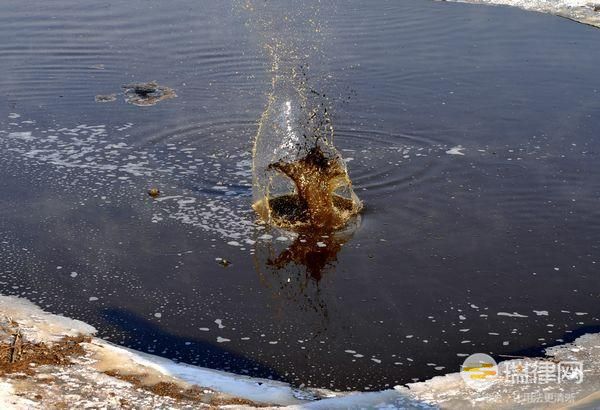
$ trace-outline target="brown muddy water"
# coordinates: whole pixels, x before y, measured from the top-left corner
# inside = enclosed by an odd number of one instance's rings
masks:
[[[120,344],[188,363],[317,387],[369,390],[457,371],[465,355],[482,351],[497,357],[536,352],[585,332],[599,331],[600,261],[600,63],[599,30],[560,18],[513,9],[425,1],[277,2],[40,1],[24,2],[9,0],[0,5],[0,293],[25,296],[45,309],[92,323],[103,337]],[[275,87],[273,69],[283,73],[302,73],[302,82],[328,111],[337,147],[364,209],[345,229],[327,234],[294,234],[259,223],[252,207],[252,148],[270,98],[295,102],[296,85]],[[122,86],[153,82],[177,95],[148,106],[128,104]],[[147,192],[154,187],[161,193],[154,199]],[[95,96],[116,96],[96,103]]]

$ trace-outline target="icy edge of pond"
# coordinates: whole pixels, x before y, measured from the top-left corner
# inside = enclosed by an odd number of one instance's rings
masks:
[[[534,358],[525,357],[498,362],[499,373],[505,375],[496,379],[484,390],[478,391],[467,386],[459,373],[453,373],[442,376],[438,376],[424,382],[408,384],[410,392],[422,401],[450,409],[461,409],[469,407],[502,409],[525,408],[593,408],[600,407],[600,333],[586,334],[578,338],[574,342],[547,348],[546,357]],[[560,371],[560,366],[577,366],[581,364],[581,378],[568,378],[559,382],[557,375]],[[527,381],[523,378],[519,371],[527,373]]]
[[[581,383],[514,384],[509,379],[500,379],[484,391],[477,391],[466,386],[459,373],[452,373],[425,381],[378,392],[337,393],[326,390],[300,391],[285,383],[239,375],[174,362],[170,360],[118,346],[97,338],[92,338],[90,343],[83,343],[86,353],[85,357],[76,359],[74,366],[36,366],[37,375],[29,377],[29,389],[23,389],[28,380],[10,374],[0,377],[0,405],[4,408],[44,408],[48,403],[34,397],[35,388],[40,389],[38,379],[57,376],[77,391],[88,391],[87,397],[79,397],[71,405],[104,402],[109,405],[110,399],[149,400],[152,406],[165,405],[171,408],[187,408],[182,403],[141,390],[127,382],[105,374],[108,369],[127,375],[138,375],[183,386],[198,386],[229,397],[244,399],[253,402],[293,408],[325,409],[366,408],[443,408],[459,409],[475,406],[479,408],[535,408],[540,406],[539,397],[547,408],[560,408],[566,405],[600,406],[600,334],[588,334],[578,338],[575,342],[547,349],[548,358],[524,358],[501,362],[500,366],[510,366],[523,361],[531,365],[578,361],[583,363],[583,379]],[[65,336],[92,335],[97,331],[92,327],[80,321],[49,313],[25,299],[12,296],[0,296],[0,315],[18,323],[25,341],[54,342]],[[46,397],[61,397],[74,397],[63,390],[65,386],[42,386]],[[546,396],[552,400],[543,401]]]
[[[211,369],[173,362],[168,359],[118,346],[99,339],[94,339],[93,344],[103,349],[110,351],[111,361],[117,359],[122,362],[118,365],[121,370],[134,371],[138,368],[142,367],[190,384],[212,389],[219,392],[260,403],[283,405],[299,404],[304,401],[298,398],[302,394],[295,391],[286,383],[234,374]]]
[[[563,17],[600,28],[600,0],[435,0],[438,1],[448,1],[475,4],[500,5],[516,7],[528,10],[551,14]]]
[[[265,379],[260,379],[177,363],[170,360],[117,346],[93,336],[90,343],[83,343],[87,360],[75,360],[77,366],[66,366],[64,370],[56,369],[62,376],[73,378],[68,367],[78,367],[77,372],[88,372],[86,380],[94,380],[100,377],[109,377],[104,372],[108,370],[126,375],[143,375],[146,379],[150,373],[157,380],[170,382],[183,385],[195,385],[234,397],[260,403],[283,405],[298,404],[303,402],[302,392],[297,391],[287,384]],[[97,332],[95,328],[80,321],[43,311],[40,307],[25,299],[13,296],[0,296],[0,316],[5,317],[8,321],[17,323],[23,340],[27,342],[42,343],[56,342],[66,336],[91,336]],[[13,381],[9,373],[0,380],[0,403],[10,402],[6,395],[16,394],[11,386]],[[12,344],[12,336],[5,334],[2,342]],[[17,405],[21,400],[15,397],[13,403]],[[304,393],[310,397],[309,392]]]
[[[81,321],[46,312],[33,303],[26,299],[13,296],[6,296],[0,295],[0,316],[11,319],[18,322],[27,340],[34,343],[39,342],[54,342],[66,336],[91,335],[97,333],[95,328]]]

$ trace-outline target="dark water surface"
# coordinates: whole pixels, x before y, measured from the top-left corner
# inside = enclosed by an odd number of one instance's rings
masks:
[[[0,8],[0,293],[25,296],[49,310],[87,321],[110,341],[190,363],[313,386],[341,389],[375,389],[458,370],[464,355],[482,351],[498,355],[535,351],[599,328],[600,266],[600,31],[556,17],[510,9],[422,1],[336,2],[319,6],[280,3],[265,17],[237,2],[63,1],[3,1]],[[366,205],[358,229],[340,238],[321,238],[323,244],[294,242],[293,236],[256,225],[251,206],[251,146],[270,88],[270,61],[262,49],[271,34],[307,48],[308,79],[331,100],[337,145],[346,159],[357,193]],[[179,97],[146,108],[127,104],[120,94],[115,102],[95,103],[94,95],[121,93],[121,84],[154,80],[175,90]],[[155,201],[145,193],[149,187],[159,186],[163,195]],[[312,13],[310,24],[299,18]],[[216,257],[232,262],[225,268]]]

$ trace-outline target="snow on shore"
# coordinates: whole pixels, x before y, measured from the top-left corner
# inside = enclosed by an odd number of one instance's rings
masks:
[[[484,391],[473,390],[464,383],[459,372],[436,377],[427,381],[378,392],[337,393],[325,390],[306,391],[295,389],[284,383],[238,375],[189,365],[175,363],[167,359],[120,347],[92,336],[95,332],[94,328],[80,321],[45,312],[29,301],[16,297],[0,296],[0,330],[3,334],[0,340],[5,349],[15,345],[16,333],[27,343],[60,343],[65,336],[79,337],[83,354],[70,357],[72,365],[29,363],[31,368],[17,372],[8,371],[0,364],[0,409],[86,408],[252,408],[259,405],[295,409],[356,409],[369,408],[386,409],[477,408],[502,409],[525,408],[589,408],[600,407],[600,334],[588,334],[577,339],[574,343],[553,347],[547,350],[548,358],[524,358],[500,362],[499,368],[508,368],[518,363],[534,366],[565,362],[579,362],[584,364],[580,382],[568,381],[557,383],[516,385],[508,379],[499,379]]]
[[[580,377],[560,381],[551,377],[546,380],[532,380],[516,382],[513,377],[501,377],[483,391],[478,391],[466,386],[458,372],[436,377],[425,382],[409,384],[410,391],[425,402],[449,409],[462,409],[472,407],[490,409],[504,409],[525,408],[529,409],[546,408],[600,408],[600,334],[585,334],[571,343],[557,346],[546,349],[547,358],[521,358],[504,361],[499,364],[500,374],[512,371],[514,376],[520,367],[524,371],[535,369],[557,369],[559,363],[581,363],[583,372]],[[547,376],[555,376],[555,372],[549,372]]]
[[[527,10],[552,14],[571,19],[582,23],[600,27],[600,0],[439,0],[442,1],[450,1],[477,4],[498,5],[503,5],[517,7]]]
[[[103,351],[104,358],[112,364],[111,368],[118,367],[120,371],[133,372],[143,367],[148,372],[154,371],[158,373],[190,384],[212,389],[235,397],[239,397],[259,403],[269,403],[282,405],[299,404],[304,401],[296,397],[301,395],[295,391],[287,384],[270,380],[253,378],[190,365],[175,363],[168,359],[132,350],[111,344],[101,340],[97,339],[92,343]],[[115,362],[116,358],[120,363]]]
[[[0,341],[7,348],[15,345],[16,333],[24,343],[44,343],[48,345],[59,342],[66,336],[85,336],[89,338],[81,344],[86,355],[70,358],[73,366],[55,365],[33,366],[34,371],[26,379],[22,373],[5,372],[0,378],[0,408],[46,408],[64,404],[69,408],[83,408],[90,405],[110,408],[122,402],[137,404],[132,408],[194,408],[212,404],[235,405],[240,403],[247,406],[251,404],[289,405],[303,403],[302,395],[284,383],[238,375],[176,363],[169,360],[120,347],[92,336],[97,330],[83,322],[45,312],[29,301],[16,297],[0,296],[0,317],[5,318],[0,325],[1,334]],[[194,403],[189,400],[178,400],[152,393],[143,387],[153,387],[158,383],[173,385],[182,390],[188,390],[193,387],[201,389],[200,400],[206,399],[207,403]],[[40,388],[40,380],[49,381]],[[113,377],[115,373],[124,377]]]

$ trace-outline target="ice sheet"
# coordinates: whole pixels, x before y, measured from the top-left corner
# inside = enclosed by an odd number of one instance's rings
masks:
[[[513,6],[528,10],[552,14],[574,20],[582,23],[600,27],[600,1],[578,0],[446,0],[451,1],[476,4],[499,5]]]

